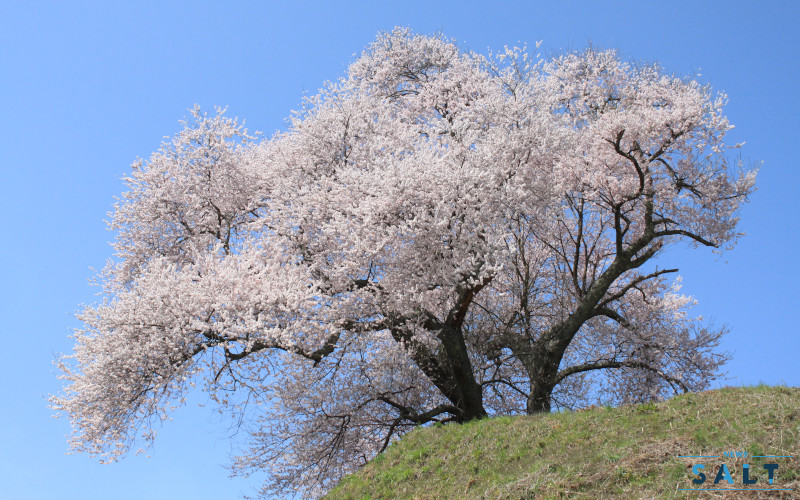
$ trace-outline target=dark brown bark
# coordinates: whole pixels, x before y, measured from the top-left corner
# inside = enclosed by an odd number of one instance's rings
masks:
[[[462,413],[456,416],[458,421],[462,422],[486,417],[487,413],[483,406],[482,386],[476,381],[460,326],[445,325],[440,335],[448,362],[450,374],[452,378],[452,387],[444,394]]]

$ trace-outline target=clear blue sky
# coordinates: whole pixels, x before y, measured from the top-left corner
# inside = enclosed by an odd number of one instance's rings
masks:
[[[79,304],[97,300],[87,281],[112,253],[103,220],[123,186],[121,179],[136,156],[147,157],[165,136],[174,134],[191,106],[229,105],[229,113],[246,119],[250,129],[272,134],[299,103],[304,91],[314,92],[324,81],[341,75],[352,58],[381,31],[402,24],[424,34],[441,30],[465,48],[485,52],[486,48],[542,40],[544,49],[555,53],[587,46],[618,49],[624,57],[658,62],[675,73],[693,74],[729,94],[728,116],[736,126],[731,141],[746,141],[743,157],[762,164],[753,201],[742,212],[741,228],[748,233],[737,248],[720,259],[706,250],[673,252],[662,263],[681,268],[685,291],[701,301],[696,311],[732,329],[723,347],[735,352],[726,384],[784,383],[800,387],[798,307],[800,279],[800,225],[797,211],[800,168],[797,151],[800,128],[800,3],[760,1],[610,2],[416,2],[187,2],[45,2],[5,0],[0,7],[0,307],[2,346],[0,355],[0,499],[221,499],[252,491],[261,478],[230,480],[224,468],[232,445],[223,422],[208,408],[198,408],[199,394],[161,430],[149,457],[132,455],[119,464],[101,466],[87,456],[65,455],[68,421],[51,419],[45,396],[60,389],[52,362],[55,353],[71,350],[70,333]]]

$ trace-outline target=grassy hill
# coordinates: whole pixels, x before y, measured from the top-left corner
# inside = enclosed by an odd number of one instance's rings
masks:
[[[509,498],[800,498],[800,388],[759,386],[747,388],[730,388],[683,395],[660,403],[531,416],[493,418],[461,425],[446,425],[418,429],[403,437],[356,474],[345,477],[326,499],[405,498],[414,499]],[[721,491],[685,492],[678,488],[786,488],[794,491]],[[693,484],[692,465],[705,463],[706,482],[700,485]],[[722,462],[727,466],[735,483],[713,483]],[[750,464],[750,477],[759,480],[755,485],[742,485],[743,464]],[[774,484],[769,485],[764,463],[778,463]],[[722,457],[724,452],[747,452],[747,458]],[[794,456],[790,458],[753,458],[762,455]],[[703,455],[721,458],[681,458],[677,456]]]

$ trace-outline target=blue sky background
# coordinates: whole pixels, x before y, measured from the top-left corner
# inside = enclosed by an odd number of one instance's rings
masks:
[[[121,179],[137,156],[146,157],[176,131],[192,104],[229,106],[229,114],[245,118],[250,129],[272,134],[299,105],[303,91],[315,92],[325,80],[336,78],[378,31],[404,24],[423,34],[442,30],[462,47],[481,52],[523,42],[543,41],[544,50],[556,53],[588,46],[618,49],[625,58],[658,62],[674,73],[691,74],[729,94],[728,117],[736,126],[730,142],[746,141],[743,157],[762,164],[753,201],[742,211],[741,228],[748,234],[734,250],[719,258],[706,250],[670,252],[660,263],[681,269],[685,292],[701,301],[695,311],[731,328],[723,348],[735,352],[726,384],[784,383],[800,387],[798,307],[800,279],[800,226],[797,209],[800,168],[797,151],[800,126],[800,3],[767,1],[589,2],[319,2],[27,2],[5,0],[0,6],[0,331],[0,499],[220,499],[252,492],[262,478],[229,479],[225,465],[236,442],[210,408],[196,407],[206,399],[199,393],[161,429],[150,457],[131,455],[120,463],[104,466],[84,455],[65,455],[68,421],[52,418],[45,397],[61,388],[52,363],[56,353],[71,351],[70,334],[79,305],[97,300],[87,281],[111,254],[104,218],[123,188]]]

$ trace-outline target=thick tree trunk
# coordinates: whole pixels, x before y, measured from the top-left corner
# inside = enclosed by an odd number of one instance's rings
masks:
[[[483,405],[482,385],[478,384],[475,378],[461,329],[454,326],[445,326],[442,331],[441,338],[454,385],[453,390],[445,394],[452,403],[464,413],[456,419],[461,422],[487,417],[488,415]]]
[[[530,377],[529,386],[530,390],[527,401],[526,410],[528,414],[547,412],[551,411],[551,399],[553,390],[556,384],[556,379],[559,367],[563,354],[563,350],[558,349],[554,350],[548,350],[544,348],[540,348],[527,359],[526,367]]]
[[[547,384],[539,383],[532,381],[530,385],[531,391],[527,399],[526,412],[530,415],[538,413],[547,413],[551,411],[551,400],[553,387],[551,387]]]
[[[476,381],[460,326],[436,323],[428,325],[431,330],[439,330],[438,337],[441,343],[439,350],[432,350],[423,344],[414,341],[412,336],[403,328],[395,328],[391,329],[394,339],[404,345],[416,364],[458,411],[453,416],[457,422],[464,422],[488,416],[483,404],[482,386]]]
[[[472,420],[484,418],[488,416],[482,402],[482,388],[476,383],[470,387],[465,387],[462,393],[462,398],[459,405],[456,406],[464,413],[456,419],[459,422],[466,422]]]

